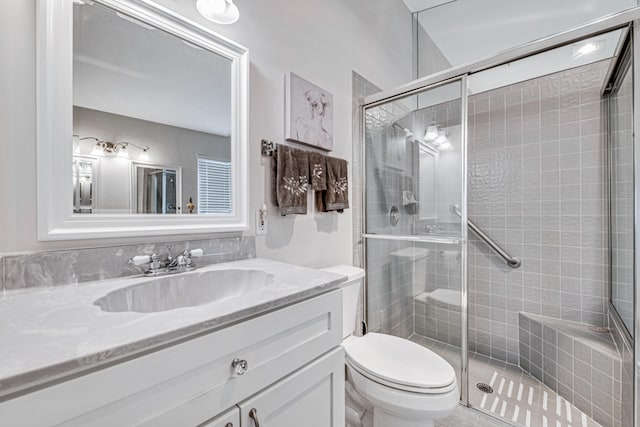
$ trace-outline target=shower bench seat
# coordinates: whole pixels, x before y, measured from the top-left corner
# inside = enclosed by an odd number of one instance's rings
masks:
[[[611,422],[620,415],[621,364],[620,356],[612,336],[608,329],[554,318],[520,312],[519,317],[519,361],[520,367],[556,392],[596,421],[604,425],[617,425]]]

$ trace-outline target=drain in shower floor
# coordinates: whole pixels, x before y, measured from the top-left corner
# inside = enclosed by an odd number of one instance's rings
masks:
[[[493,388],[489,385],[484,383],[477,383],[476,386],[481,392],[489,394],[494,392]]]

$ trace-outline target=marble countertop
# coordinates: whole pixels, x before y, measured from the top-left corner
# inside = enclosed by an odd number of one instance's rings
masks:
[[[58,380],[87,372],[105,363],[109,363],[157,348],[161,348],[179,340],[218,329],[225,326],[257,315],[337,288],[347,278],[336,274],[264,259],[257,258],[212,265],[198,269],[197,272],[234,268],[263,270],[275,276],[273,283],[261,289],[231,300],[155,313],[120,312],[114,313],[102,311],[93,301],[112,291],[150,280],[139,276],[47,288],[35,288],[5,292],[0,298],[0,401]]]

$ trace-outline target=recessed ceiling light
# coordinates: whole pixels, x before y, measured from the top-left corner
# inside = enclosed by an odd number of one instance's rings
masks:
[[[600,46],[599,44],[591,42],[589,42],[584,44],[577,49],[575,51],[573,55],[572,55],[574,59],[580,58],[580,57],[591,54],[599,50]]]

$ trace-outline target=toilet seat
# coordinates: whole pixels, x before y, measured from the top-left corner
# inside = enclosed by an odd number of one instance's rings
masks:
[[[426,394],[433,394],[446,393],[457,388],[455,371],[447,361],[432,351],[416,343],[394,336],[376,333],[369,333],[362,337],[346,340],[343,344],[345,348],[347,363],[362,375],[380,384],[400,390]]]

